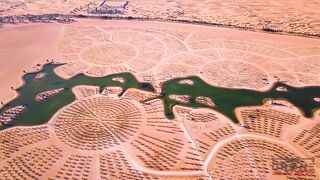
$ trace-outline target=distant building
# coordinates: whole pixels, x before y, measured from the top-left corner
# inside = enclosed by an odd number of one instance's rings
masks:
[[[88,13],[95,14],[123,14],[125,9],[127,9],[129,2],[127,1],[110,1],[104,0],[104,1],[94,7],[89,7],[88,12]]]

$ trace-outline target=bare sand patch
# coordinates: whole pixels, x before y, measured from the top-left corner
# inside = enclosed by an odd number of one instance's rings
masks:
[[[69,1],[59,0],[32,0],[28,1],[22,0],[15,0],[11,1],[5,1],[1,2],[1,14],[19,15],[24,14],[41,14],[60,13],[65,14],[70,12],[71,11],[87,4],[91,1],[87,0],[73,0]]]
[[[19,87],[22,83],[21,77],[24,75],[23,70],[28,72],[37,70],[38,67],[35,65],[45,63],[47,59],[53,59],[57,60],[59,56],[55,50],[55,45],[61,29],[61,25],[57,24],[32,24],[26,25],[10,26],[0,29],[0,40],[1,38],[0,47],[0,63],[1,69],[0,78],[1,84],[0,89],[1,93],[0,97],[0,101],[6,102],[11,99],[16,95],[15,91],[11,90],[11,87],[15,88]]]

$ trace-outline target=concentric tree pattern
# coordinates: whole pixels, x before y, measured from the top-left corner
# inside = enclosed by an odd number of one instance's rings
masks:
[[[311,47],[273,42],[249,41],[233,36],[218,40],[215,28],[185,25],[179,30],[172,24],[157,26],[120,23],[116,25],[109,22],[91,25],[78,23],[63,26],[62,33],[58,46],[64,65],[57,67],[54,72],[68,79],[58,79],[53,72],[40,81],[31,80],[18,90],[23,98],[23,93],[33,96],[31,91],[24,91],[24,87],[31,89],[38,83],[44,88],[38,90],[37,95],[47,88],[56,89],[63,85],[68,87],[64,92],[40,102],[36,109],[49,109],[66,97],[73,97],[61,110],[56,110],[52,118],[41,125],[30,127],[16,126],[0,131],[0,179],[7,179],[124,179],[204,179],[319,179],[320,157],[319,114],[318,105],[313,96],[318,95],[317,87],[309,87],[320,84],[319,69],[319,47]],[[314,161],[308,173],[300,172],[287,175],[276,175],[273,170],[271,161],[274,157],[303,159],[313,157]],[[200,97],[210,97],[215,105],[213,109],[198,105],[195,100]],[[171,94],[182,96],[190,95],[189,103],[178,103],[167,98]],[[289,92],[279,92],[274,89],[279,85],[286,87]],[[307,92],[309,98],[301,98],[302,92]],[[297,108],[300,103],[307,109],[301,108],[306,114]],[[174,118],[170,120],[166,117],[170,112]],[[238,124],[232,122],[233,117],[239,120]],[[290,101],[278,100],[281,96]],[[265,98],[273,98],[264,103]],[[45,117],[40,112],[35,115]],[[34,77],[28,73],[25,77]]]
[[[110,43],[106,42],[106,43],[99,44],[91,46],[88,47],[81,52],[80,57],[83,61],[93,64],[102,65],[114,65],[118,64],[123,63],[134,58],[137,54],[138,53],[134,46],[121,43],[116,43],[114,42]]]
[[[105,97],[96,98],[80,101],[70,106],[60,114],[56,122],[56,126],[55,130],[60,140],[68,144],[73,147],[76,147],[80,149],[89,150],[106,149],[125,142],[136,133],[142,122],[143,117],[141,113],[143,110],[131,102],[126,100],[117,100]]]

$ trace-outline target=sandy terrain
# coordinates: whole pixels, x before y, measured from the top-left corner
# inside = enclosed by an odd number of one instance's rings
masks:
[[[122,16],[138,17],[161,19],[181,20],[195,22],[204,22],[208,23],[242,28],[255,30],[274,31],[278,31],[297,34],[311,35],[319,37],[320,27],[319,1],[315,0],[308,1],[298,0],[289,1],[273,0],[260,0],[238,1],[226,0],[222,2],[218,0],[208,0],[204,1],[192,0],[159,0],[155,2],[147,0],[129,0],[129,4],[128,8]],[[88,7],[94,8],[101,4],[104,0],[98,1],[83,0],[79,1],[71,0],[66,1],[60,0],[30,0],[26,1],[22,0],[5,0],[0,3],[0,14],[7,15],[38,14],[50,13],[73,14],[87,14]]]
[[[40,14],[51,14],[56,13],[67,14],[71,11],[75,9],[90,3],[90,0],[66,0],[68,1],[62,0],[4,0],[0,2],[1,7],[0,12],[3,15],[12,15],[31,14],[35,15]]]
[[[46,124],[34,127],[15,127],[0,132],[0,177],[24,179],[29,178],[34,179],[41,178],[62,179],[66,177],[97,179],[220,179],[244,177],[251,179],[319,178],[319,147],[318,125],[319,111],[315,112],[314,119],[307,119],[294,107],[268,105],[253,107],[240,107],[236,112],[241,124],[235,124],[225,116],[215,111],[207,109],[194,109],[178,106],[174,107],[175,120],[165,119],[163,104],[159,99],[141,102],[158,94],[131,89],[127,90],[122,96],[118,98],[119,89],[112,88],[99,95],[98,87],[80,86],[73,89],[77,97],[76,101],[59,110]],[[319,68],[320,40],[298,37],[284,36],[204,26],[158,22],[124,21],[80,20],[72,25],[50,24],[41,25],[35,24],[10,26],[0,29],[1,66],[0,70],[2,91],[1,97],[4,101],[14,97],[10,86],[17,87],[21,82],[22,70],[32,71],[37,63],[43,63],[48,59],[53,59],[57,62],[67,62],[54,70],[65,79],[80,73],[96,77],[123,72],[131,72],[141,81],[149,82],[157,87],[164,81],[171,78],[192,75],[197,75],[209,84],[224,87],[266,90],[278,81],[283,81],[291,85],[301,87],[320,84]],[[314,172],[310,174],[274,175],[271,161],[273,157],[315,158]]]
[[[64,27],[58,48],[64,58],[61,60],[69,63],[56,69],[58,74],[67,78],[82,72],[90,76],[99,76],[122,72],[133,72],[140,80],[158,84],[163,81],[176,77],[183,77],[191,75],[197,75],[201,77],[208,83],[214,85],[233,88],[244,88],[260,90],[268,90],[274,82],[282,81],[295,86],[306,86],[319,84],[320,80],[318,72],[319,64],[316,60],[319,54],[319,40],[257,33],[246,32],[221,28],[195,26],[167,23],[171,26],[162,26],[166,23],[135,22],[125,21],[114,23],[116,21],[108,21],[104,24],[97,25],[95,21],[87,20]],[[109,54],[106,49],[112,45],[118,49]]]
[[[15,92],[10,87],[18,88],[22,83],[21,77],[22,77],[24,73],[23,71],[30,72],[39,69],[36,65],[45,63],[47,59],[58,59],[57,54],[55,46],[57,38],[61,29],[61,26],[57,24],[35,24],[33,25],[28,25],[10,26],[0,29],[0,64],[1,68],[0,73],[0,79],[1,83],[0,90],[1,91],[0,100],[2,102],[6,102],[15,96]]]
[[[271,29],[290,32],[301,33],[305,33],[319,35],[320,22],[318,8],[320,4],[315,0],[306,2],[302,0],[287,1],[275,0],[267,0],[261,1],[257,0],[241,1],[237,1],[227,0],[222,2],[218,0],[208,0],[204,1],[188,0],[161,1],[157,1],[157,5],[146,0],[132,0],[130,2],[132,14],[137,15],[141,15],[165,18],[180,19],[189,19],[195,21],[200,21],[255,29]]]
[[[67,78],[82,72],[90,76],[99,76],[122,72],[133,72],[141,80],[157,84],[161,81],[175,77],[193,75],[198,75],[211,84],[228,87],[237,87],[264,90],[269,88],[275,81],[283,81],[296,86],[306,86],[320,83],[318,58],[319,54],[319,39],[312,39],[247,32],[222,28],[200,26],[169,23],[132,21],[108,21],[82,20],[72,25],[50,24],[36,24],[9,26],[1,29],[0,59],[10,59],[10,61],[1,60],[0,78],[2,82],[0,100],[5,102],[14,97],[14,92],[11,87],[17,88],[21,82],[20,78],[23,74],[23,70],[30,71],[35,70],[34,66],[38,63],[43,63],[48,59],[53,59],[60,62],[69,62],[64,66],[57,69],[58,74]],[[235,66],[249,70],[233,72],[229,71]],[[218,69],[209,67],[217,65],[222,67]],[[111,53],[106,53],[105,49],[110,49]],[[111,50],[115,45],[117,50]]]
[[[120,97],[98,94],[97,87],[85,86],[79,86],[73,89],[78,99],[71,104],[59,110],[47,124],[35,127],[17,127],[5,130],[0,133],[0,141],[3,145],[0,149],[0,176],[7,180],[13,177],[22,178],[43,178],[61,179],[68,177],[96,179],[130,179],[134,178],[151,179],[218,179],[242,177],[264,179],[308,178],[313,179],[319,178],[318,137],[312,135],[319,128],[316,122],[304,118],[297,109],[288,107],[268,105],[261,107],[242,107],[237,112],[239,118],[244,121],[249,129],[237,125],[220,113],[207,109],[194,109],[178,106],[173,107],[177,119],[169,121],[164,117],[163,106],[161,100],[153,100],[147,103],[138,102],[145,99],[151,94],[131,88]],[[298,158],[315,157],[314,172],[310,174],[274,175],[271,159],[279,157],[294,157]],[[245,119],[257,111],[264,111],[266,114],[260,114],[261,118],[250,125]],[[312,142],[305,142],[303,138],[313,138]],[[273,125],[280,122],[285,126]],[[312,150],[307,146],[313,143]],[[304,131],[300,127],[306,127]],[[278,127],[275,131],[273,126]],[[31,166],[33,170],[29,172]],[[267,119],[263,117],[272,117]]]

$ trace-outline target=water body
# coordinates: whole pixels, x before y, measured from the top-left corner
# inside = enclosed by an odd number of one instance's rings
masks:
[[[21,125],[26,126],[38,125],[43,124],[49,121],[52,116],[62,107],[71,103],[75,100],[75,96],[72,92],[72,88],[79,85],[86,85],[99,86],[101,89],[105,87],[111,86],[115,86],[123,88],[123,90],[127,90],[129,88],[135,88],[148,91],[152,91],[154,90],[151,84],[145,83],[139,83],[137,79],[130,73],[126,73],[116,74],[104,77],[99,78],[89,77],[83,74],[80,74],[71,78],[71,79],[66,80],[60,77],[53,72],[54,68],[62,64],[54,64],[50,64],[46,64],[40,72],[32,73],[28,73],[23,76],[24,85],[16,90],[20,95],[0,109],[0,115],[6,110],[10,108],[14,107],[18,105],[27,105],[27,110],[22,113],[14,120],[11,126],[17,126]],[[45,91],[59,88],[66,88],[63,92],[48,98],[47,100],[41,101],[36,101],[35,99],[38,94]],[[39,80],[35,80],[34,77],[42,71],[48,75],[43,79]],[[120,77],[124,79],[126,83],[121,83],[117,81],[111,80],[116,77]],[[0,130],[10,127],[8,126],[4,126],[0,128]]]
[[[295,88],[282,83],[275,84],[270,90],[265,92],[243,89],[222,88],[208,85],[198,77],[192,76],[193,77],[171,79],[163,84],[163,94],[158,97],[163,100],[165,108],[165,114],[168,119],[173,119],[172,105],[181,105],[191,107],[209,107],[226,115],[235,122],[239,122],[234,113],[234,108],[245,106],[252,106],[261,105],[267,98],[278,99],[286,99],[297,107],[301,109],[305,116],[312,117],[314,111],[320,108],[320,103],[313,100],[314,97],[320,97],[320,86],[314,87]],[[27,105],[27,110],[17,117],[11,126],[6,126],[0,127],[0,130],[10,127],[19,125],[28,126],[44,124],[61,108],[71,103],[75,100],[75,96],[70,89],[79,85],[87,85],[98,86],[102,88],[110,86],[118,86],[126,90],[129,88],[135,88],[148,91],[153,91],[154,89],[151,84],[138,82],[136,78],[130,73],[124,73],[116,74],[104,77],[95,78],[80,74],[70,79],[66,80],[56,75],[53,70],[60,65],[54,64],[46,64],[40,72],[46,73],[48,76],[41,80],[35,80],[34,78],[39,72],[33,73],[27,73],[22,77],[25,82],[23,86],[17,89],[19,96],[4,106],[0,111],[1,114],[8,109],[18,105]],[[36,101],[35,98],[39,93],[57,88],[66,88],[63,92],[47,99],[44,101]],[[194,101],[197,96],[204,96],[213,99],[216,104],[214,108]],[[182,103],[169,98],[170,94],[181,95],[189,95],[192,100],[188,103]],[[179,84],[179,81],[186,79],[193,80],[194,85],[187,85]],[[126,83],[122,83],[111,80],[116,77],[120,77],[124,79]],[[280,86],[287,88],[288,92],[279,92],[275,90]]]
[[[270,90],[263,92],[245,89],[239,89],[216,87],[207,84],[203,80],[195,76],[185,78],[179,78],[165,82],[163,88],[164,97],[165,103],[165,112],[168,118],[173,118],[173,115],[171,106],[176,104],[191,107],[206,107],[206,106],[195,101],[195,98],[199,96],[203,96],[211,98],[215,102],[216,106],[212,108],[226,115],[232,120],[237,123],[238,121],[236,117],[234,112],[235,108],[239,107],[248,106],[257,106],[262,104],[268,99],[280,99],[288,101],[300,109],[301,109],[305,116],[309,118],[313,116],[313,112],[320,108],[320,103],[315,101],[314,102],[314,97],[320,97],[320,86],[318,86],[299,88],[293,87],[280,82],[274,84]],[[191,98],[190,103],[183,103],[175,101],[169,98],[169,94],[184,95],[189,95]],[[179,84],[179,81],[187,79],[194,81],[194,85],[185,85]],[[283,87],[287,89],[287,92],[280,92],[275,89],[278,87]]]

